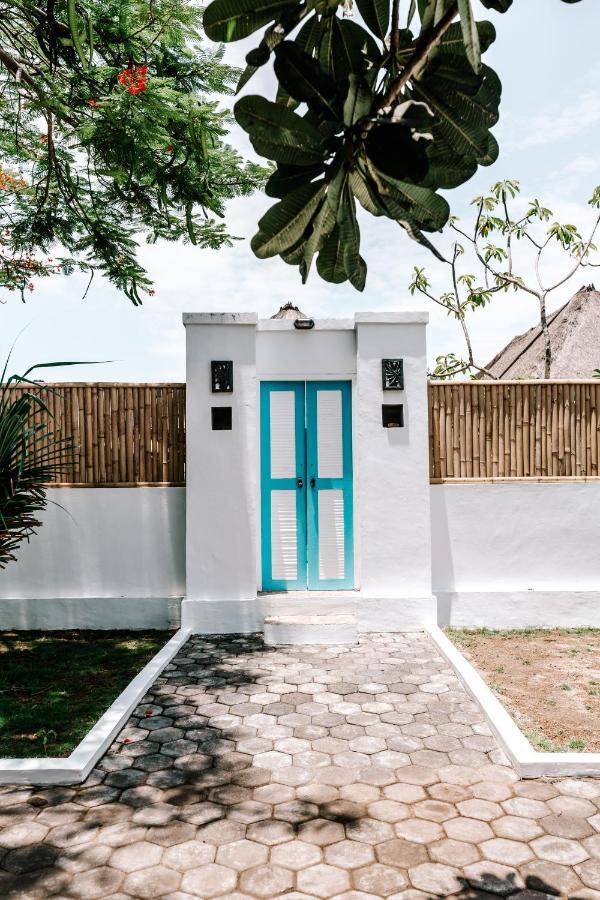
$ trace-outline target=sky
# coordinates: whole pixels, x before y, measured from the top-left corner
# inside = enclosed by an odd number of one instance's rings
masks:
[[[213,251],[177,244],[141,245],[140,258],[155,282],[156,295],[137,308],[106,281],[96,278],[84,301],[85,280],[78,276],[43,279],[23,305],[16,295],[0,292],[0,351],[4,357],[18,335],[11,370],[18,371],[35,362],[58,360],[111,360],[105,364],[52,371],[55,380],[176,381],[185,380],[185,339],[181,318],[184,311],[257,311],[262,318],[272,315],[284,302],[291,301],[312,317],[352,317],[357,310],[404,310],[424,306],[429,309],[428,348],[430,360],[446,352],[464,353],[456,323],[434,304],[411,296],[408,289],[414,265],[424,267],[440,292],[448,288],[447,271],[430,253],[412,242],[395,223],[361,214],[362,253],[368,264],[367,288],[360,294],[348,285],[331,285],[319,279],[314,269],[304,286],[297,270],[278,259],[256,260],[248,244],[258,220],[273,201],[259,193],[229,203],[226,220],[230,233],[243,237],[230,248]],[[498,38],[484,58],[501,76],[503,87],[500,122],[493,131],[500,144],[499,160],[447,195],[453,213],[467,222],[471,214],[470,201],[500,179],[511,178],[521,181],[523,201],[537,196],[560,220],[578,224],[586,235],[594,216],[587,202],[600,178],[600,59],[597,52],[600,12],[599,0],[585,0],[573,5],[556,0],[516,0],[508,13],[501,15],[485,10],[478,0],[474,0],[479,18],[493,19]],[[536,298],[512,294],[496,296],[491,306],[473,316],[471,327],[476,359],[485,364],[512,336],[536,324]],[[562,305],[581,285],[593,281],[594,269],[585,270],[549,298],[550,310]],[[569,267],[562,252],[549,250],[544,270],[547,283],[554,283]],[[243,65],[244,54],[259,41],[254,37],[227,47],[225,60],[233,65]],[[245,91],[274,93],[274,76],[265,67]],[[229,140],[245,154],[256,159],[243,133],[235,127]],[[450,235],[434,235],[436,244],[444,251],[451,245]],[[522,257],[523,272],[529,273],[530,259]]]

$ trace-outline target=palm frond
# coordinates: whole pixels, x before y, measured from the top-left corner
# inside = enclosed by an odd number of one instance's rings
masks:
[[[31,367],[22,375],[7,375],[7,360],[0,375],[0,569],[5,568],[9,562],[16,560],[16,552],[21,544],[32,536],[43,525],[40,517],[48,502],[45,485],[60,480],[73,466],[75,449],[72,437],[64,437],[54,427],[53,416],[42,394],[59,393],[55,387],[33,381],[28,377],[35,369],[77,363],[48,363]]]

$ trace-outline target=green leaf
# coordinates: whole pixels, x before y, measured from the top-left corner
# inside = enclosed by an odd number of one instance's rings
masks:
[[[433,190],[398,180],[381,172],[376,173],[383,183],[381,193],[389,197],[406,209],[412,219],[419,223],[420,227],[426,230],[437,231],[441,230],[447,223],[450,211],[447,201]]]
[[[319,250],[335,226],[335,216],[329,204],[323,202],[317,214],[313,219],[312,228],[304,246],[303,258],[300,263],[300,271],[303,283],[306,283],[314,254]]]
[[[474,71],[479,72],[481,64],[481,54],[479,42],[479,35],[477,26],[471,5],[471,0],[457,0],[464,43],[467,57]]]
[[[316,265],[317,271],[321,278],[328,282],[338,284],[347,280],[347,276],[344,264],[344,247],[341,239],[339,227],[335,225],[332,231],[324,243],[319,253]]]
[[[441,57],[465,57],[465,48],[461,23],[455,22],[446,31],[438,48],[438,52]],[[481,54],[487,51],[496,38],[496,30],[493,24],[486,20],[476,23]]]
[[[361,292],[363,291],[366,283],[367,269],[367,265],[364,259],[359,254],[357,267],[356,271],[349,275],[349,279],[354,288]]]
[[[248,95],[237,101],[234,107],[235,118],[243,129],[248,132],[253,146],[256,152],[279,163],[302,166],[322,163],[326,145],[320,133],[312,124],[289,109],[256,95]]]
[[[239,93],[254,74],[255,74],[259,67],[251,64],[247,64],[239,78],[236,88],[236,93]]]
[[[284,41],[276,48],[274,69],[279,82],[290,95],[300,102],[305,102],[308,107],[324,114],[329,118],[336,120],[341,119],[341,104],[335,83],[314,58],[297,46],[294,41]]]
[[[265,189],[266,196],[273,197],[282,198],[294,190],[313,180],[318,175],[322,174],[324,170],[324,164],[317,164],[312,166],[291,166],[279,165],[272,174],[267,182]]]
[[[486,166],[491,165],[497,161],[499,154],[499,145],[493,134],[490,133],[488,139],[488,143],[486,151],[484,155],[478,159],[479,165]]]
[[[387,35],[389,27],[390,17],[390,4],[389,0],[356,0],[357,6],[361,16],[366,24],[372,32],[382,39]]]
[[[488,9],[492,9],[498,12],[503,13],[507,11],[512,4],[513,0],[481,0],[482,4]],[[578,2],[578,0],[565,0],[565,2]]]
[[[67,0],[67,18],[71,35],[72,41],[84,71],[87,71],[89,67],[89,62],[84,50],[83,45],[79,31],[79,24],[76,7],[76,0]]]
[[[355,203],[354,197],[350,190],[346,187],[339,212],[339,226],[341,240],[344,248],[343,253],[344,267],[351,283],[357,290],[363,291],[366,278],[366,267],[359,254],[360,244],[360,232],[356,216]]]
[[[425,102],[436,118],[430,127],[435,143],[441,136],[455,155],[473,158],[477,161],[487,153],[489,138],[489,130],[498,120],[499,93],[500,89],[499,82],[493,70],[486,66],[482,66],[482,84],[477,94],[466,93],[458,83],[455,90],[448,90],[446,82],[437,81],[434,73],[422,80],[413,82],[410,92],[413,98]]]
[[[343,114],[344,126],[349,127],[354,125],[368,114],[372,108],[374,96],[373,93],[362,77],[352,74],[349,76],[349,89],[344,103]]]
[[[304,23],[298,32],[294,39],[294,43],[301,49],[310,54],[311,54],[319,42],[323,32],[323,20],[315,15],[311,15]],[[278,104],[292,108],[296,108],[299,104],[279,82],[277,88],[276,101]]]
[[[438,259],[443,262],[447,262],[445,259],[435,246],[422,232],[408,216],[404,219],[398,219],[398,224],[406,231],[410,238],[430,251]]]
[[[400,195],[390,190],[385,193],[380,193],[374,181],[365,171],[361,172],[364,189],[361,196],[357,191],[356,197],[362,202],[361,197],[365,197],[365,190],[369,197],[369,205],[363,204],[368,211],[376,210],[375,215],[385,215],[389,218],[394,220],[408,233],[411,238],[428,249],[441,261],[446,261],[436,248],[425,236],[421,231],[420,224],[415,219],[412,209],[408,209]],[[374,176],[381,185],[381,174],[375,171]]]
[[[258,223],[259,231],[252,239],[251,248],[258,258],[265,258],[273,256],[291,247],[299,241],[323,198],[325,183],[321,181],[301,187],[289,194],[282,200],[271,207]]]
[[[353,73],[366,75],[368,71],[375,74],[381,59],[381,55],[373,38],[364,28],[349,20],[329,16],[325,21],[319,45],[319,61],[327,73],[336,81],[342,95],[346,92],[349,75]]]
[[[280,254],[281,259],[288,265],[299,266],[302,262],[304,251],[306,244],[306,237],[304,236],[297,243]]]
[[[344,191],[347,177],[345,170],[340,168],[327,187],[326,197],[317,215],[313,220],[312,231],[308,237],[301,266],[302,281],[306,282],[314,254],[319,250],[333,229],[337,221],[341,198]]]
[[[453,149],[441,136],[437,136],[433,142],[428,152],[429,168],[426,176],[421,183],[423,187],[450,189],[457,187],[471,178],[477,171],[478,161],[475,157],[458,155]]]
[[[387,214],[385,209],[380,203],[376,192],[370,184],[369,180],[364,172],[354,169],[349,174],[348,183],[350,189],[362,207],[373,216],[381,216]]]
[[[247,65],[238,82],[236,89],[236,93],[240,92],[243,87],[257,70],[268,62],[272,52],[298,24],[306,16],[306,7],[302,5],[295,5],[281,13],[277,21],[266,30],[260,43],[257,47],[249,51],[246,57]],[[302,28],[296,39],[295,43],[301,47]],[[317,21],[316,17],[312,16],[308,24],[312,21]],[[281,102],[278,97],[277,102]],[[286,100],[285,105],[289,105]]]
[[[215,42],[226,42],[235,41],[248,36],[263,26],[277,18],[284,11],[297,5],[289,0],[213,0],[204,11],[203,22],[204,29],[208,37]]]
[[[418,0],[419,15],[421,22],[421,33],[429,30],[438,23],[454,0]]]

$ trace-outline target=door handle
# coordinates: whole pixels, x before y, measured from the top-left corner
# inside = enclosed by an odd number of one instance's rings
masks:
[[[300,478],[299,480],[298,478],[297,484],[298,488],[302,488],[304,483],[302,478]]]
[[[311,477],[310,482],[310,487],[314,489],[316,485],[316,482],[315,477]]]

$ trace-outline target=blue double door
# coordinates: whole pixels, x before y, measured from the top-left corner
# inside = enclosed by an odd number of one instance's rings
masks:
[[[266,591],[354,589],[352,434],[351,381],[271,381],[261,383],[260,408],[261,454],[261,495],[262,587]]]

